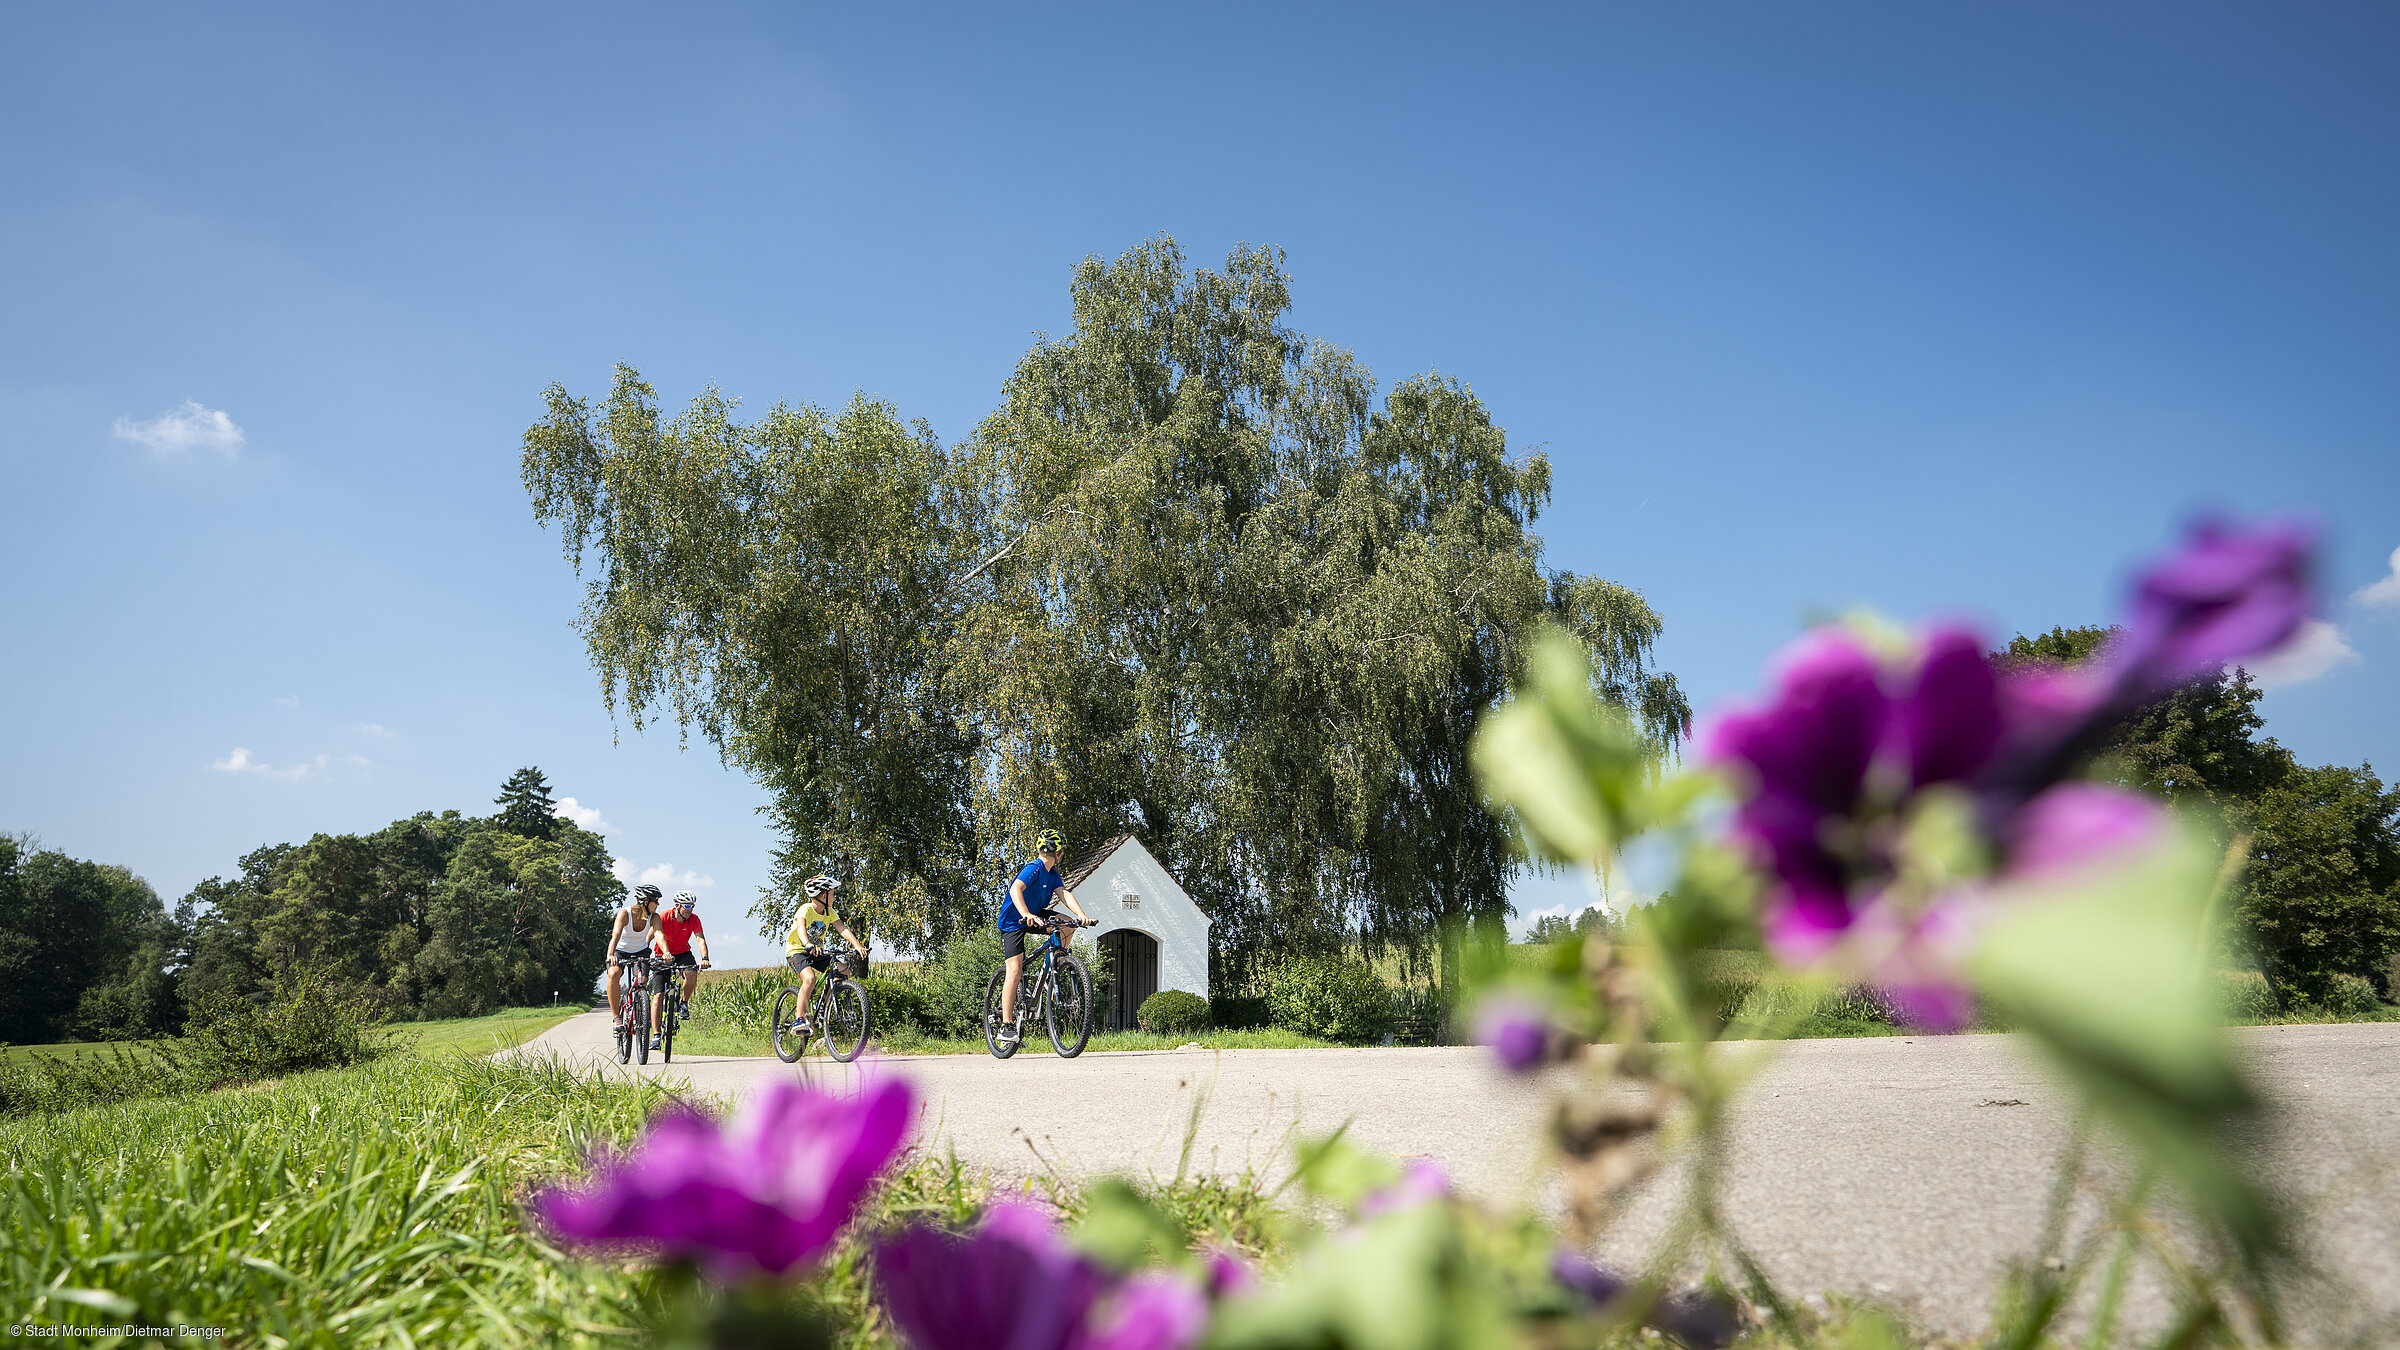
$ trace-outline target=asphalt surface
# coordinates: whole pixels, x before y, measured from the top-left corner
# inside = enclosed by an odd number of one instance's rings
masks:
[[[733,1098],[782,1077],[848,1089],[865,1073],[901,1075],[921,1092],[919,1144],[1006,1176],[1257,1172],[1279,1179],[1292,1140],[1345,1125],[1362,1146],[1440,1161],[1462,1193],[1494,1204],[1556,1205],[1540,1130],[1560,1079],[1509,1080],[1477,1048],[1181,1051],[1054,1056],[891,1058],[843,1067],[816,1054],[791,1067],[771,1059],[691,1058],[634,1069],[615,1065],[604,1012],[573,1018],[524,1049],[680,1081],[696,1091]],[[1862,1297],[1892,1307],[1927,1332],[1964,1337],[1988,1325],[1995,1288],[2008,1262],[2032,1253],[2069,1127],[2071,1103],[2010,1036],[1806,1040],[1781,1047],[1748,1090],[1734,1128],[1725,1209],[1735,1230],[1787,1292]],[[2400,1346],[2400,1023],[2235,1029],[2234,1036],[2277,1112],[2251,1146],[2264,1173],[2300,1206],[2298,1315],[2310,1341]],[[1671,1167],[1637,1194],[1601,1254],[1634,1264],[1665,1225],[1680,1180]],[[2136,1325],[2159,1325],[2171,1308],[2158,1270],[2139,1271],[2127,1307]],[[2097,1209],[2089,1199],[2076,1208],[2080,1227]]]

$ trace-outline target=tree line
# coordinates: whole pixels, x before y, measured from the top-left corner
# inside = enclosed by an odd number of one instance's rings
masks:
[[[2370,766],[2308,766],[2261,730],[2260,691],[2247,673],[2238,669],[2187,686],[2147,707],[2117,729],[2100,761],[2099,772],[2157,794],[2222,831],[2228,841],[2246,840],[2247,860],[2228,897],[2227,921],[2236,959],[2255,963],[2286,1003],[2326,1003],[2337,975],[2367,980],[2392,1000],[2400,997],[2400,788],[2387,789]],[[2109,641],[2111,628],[2059,628],[2033,636],[2019,635],[1993,659],[2004,666],[2066,666],[2091,659]]]
[[[1288,326],[1289,284],[1279,251],[1239,247],[1220,271],[1193,268],[1165,236],[1073,274],[1071,331],[1032,345],[973,434],[955,446],[864,394],[839,409],[779,404],[749,423],[713,388],[672,417],[630,366],[594,401],[554,384],[523,442],[522,471],[537,520],[559,528],[568,560],[590,579],[579,623],[613,713],[697,733],[768,789],[782,845],[756,917],[779,926],[806,876],[829,867],[846,881],[846,907],[898,948],[927,952],[991,917],[1007,866],[1045,826],[1083,842],[1137,832],[1213,918],[1215,992],[1254,992],[1269,957],[1360,944],[1424,968],[1438,933],[1506,918],[1509,879],[1526,864],[1470,779],[1467,750],[1484,715],[1504,696],[1537,629],[1564,627],[1593,653],[1596,685],[1667,749],[1689,720],[1683,692],[1652,660],[1662,618],[1633,588],[1547,567],[1534,525],[1550,499],[1544,455],[1519,454],[1466,383],[1429,372],[1384,390],[1349,352]]]
[[[589,990],[621,891],[602,838],[554,815],[549,789],[537,768],[512,776],[489,816],[423,812],[365,835],[316,835],[305,843],[263,846],[244,856],[231,876],[212,877],[196,886],[172,911],[128,869],[81,861],[0,838],[0,1041],[31,1043],[173,1034],[191,1009],[213,998],[261,996],[281,979],[305,972],[370,997],[399,1019],[468,1016]]]

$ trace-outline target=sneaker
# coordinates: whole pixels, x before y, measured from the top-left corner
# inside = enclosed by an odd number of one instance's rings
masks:
[[[1014,1045],[1021,1039],[1017,1023],[1007,1022],[999,1025],[996,1038],[1001,1045]]]
[[[807,1017],[794,1020],[791,1030],[800,1037],[805,1038],[811,1035],[811,1026]]]
[[[648,1049],[653,1052],[658,1052],[661,1048],[661,1038],[655,1036],[651,1038]]]

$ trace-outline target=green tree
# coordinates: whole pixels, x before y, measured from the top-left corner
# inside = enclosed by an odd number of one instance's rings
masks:
[[[1005,862],[1041,827],[1084,841],[1136,831],[1211,913],[1220,985],[1252,989],[1271,956],[1364,942],[1424,957],[1442,928],[1501,921],[1517,853],[1466,775],[1466,749],[1480,716],[1505,695],[1529,634],[1555,622],[1594,648],[1606,694],[1641,711],[1664,748],[1686,718],[1681,690],[1649,664],[1660,620],[1636,592],[1595,579],[1544,573],[1531,525],[1549,497],[1547,461],[1508,455],[1505,436],[1466,386],[1434,375],[1402,382],[1377,408],[1375,382],[1348,354],[1285,327],[1288,287],[1277,253],[1239,248],[1221,273],[1189,270],[1170,239],[1076,270],[1072,331],[1033,346],[1004,387],[1000,406],[955,454],[864,397],[839,418],[808,407],[743,427],[713,390],[671,422],[631,370],[597,410],[552,386],[547,417],[525,435],[525,476],[538,519],[560,525],[570,560],[595,572],[581,621],[606,694],[640,722],[662,704],[771,789],[787,849],[761,919],[780,923],[796,880],[828,856],[866,876],[862,908],[900,944],[931,951],[953,932],[988,922]]]
[[[2115,730],[2098,754],[2094,771],[2200,812],[2229,838],[2249,837],[2248,861],[2230,907],[2231,936],[2241,956],[2254,960],[2286,1001],[2322,1002],[2335,973],[2374,980],[2392,998],[2392,961],[2400,943],[2400,792],[2386,792],[2370,767],[2305,767],[2273,738],[2260,738],[2259,691],[2246,672],[2238,669],[2188,684],[2145,706]],[[1994,659],[2005,669],[2060,668],[2095,658],[2116,629],[2056,628],[2045,634],[2017,637]]]
[[[593,573],[579,622],[608,703],[640,728],[662,709],[772,791],[770,809],[782,837],[772,885],[752,910],[767,930],[786,920],[802,880],[822,870],[842,877],[851,918],[928,951],[981,907],[987,873],[961,786],[974,771],[971,732],[948,677],[959,584],[976,563],[951,459],[924,424],[905,425],[891,406],[861,396],[841,411],[779,405],[754,425],[736,423],[732,404],[712,389],[674,420],[662,419],[653,389],[623,366],[598,408],[552,385],[545,418],[526,433],[522,467],[538,520],[559,525],[570,562]]]
[[[1571,926],[1565,917],[1558,915],[1545,915],[1538,918],[1530,930],[1528,941],[1535,944],[1548,944],[1566,941],[1578,931]]]
[[[35,850],[27,838],[0,838],[0,1041],[35,1043],[94,1037],[137,1036],[172,1029],[172,977],[165,968],[176,944],[172,919],[151,886],[125,868],[76,859],[55,850]]]
[[[2324,1002],[2332,974],[2341,973],[2367,978],[2400,1002],[2400,989],[2390,988],[2394,955],[2400,952],[2400,790],[2387,791],[2370,768],[2292,766],[2272,785],[2236,805],[2231,814],[2238,827],[2251,834],[2250,862],[2234,906],[2235,926],[2285,1000]]]
[[[2147,705],[2115,731],[2102,755],[2108,775],[2179,801],[2203,801],[2221,807],[2252,796],[2280,779],[2291,758],[2276,741],[2257,737],[2264,724],[2256,708],[2262,694],[2245,670],[2236,670],[2190,683]],[[2004,668],[2061,668],[2090,659],[2117,629],[2088,627],[2017,637],[1996,658]]]
[[[196,887],[180,908],[191,929],[184,995],[190,1005],[263,992],[304,972],[374,995],[393,1012],[420,1017],[474,1014],[507,1004],[547,1002],[551,993],[586,988],[599,968],[617,890],[603,839],[568,822],[544,815],[546,834],[532,837],[502,827],[502,819],[422,813],[369,835],[319,835],[304,844],[266,847],[246,856],[235,879],[212,878]]]
[[[526,767],[513,774],[504,784],[494,804],[501,807],[494,820],[502,829],[527,838],[544,839],[549,838],[557,821],[556,806],[545,778],[538,767]]]

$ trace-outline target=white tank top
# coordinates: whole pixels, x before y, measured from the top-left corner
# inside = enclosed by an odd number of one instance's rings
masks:
[[[628,906],[624,912],[628,921],[619,934],[616,949],[620,954],[629,954],[644,951],[650,947],[652,931],[647,915],[637,906]]]

